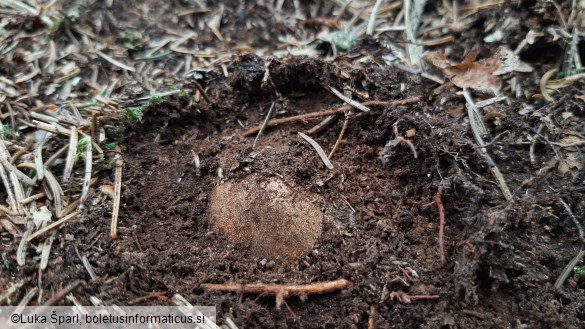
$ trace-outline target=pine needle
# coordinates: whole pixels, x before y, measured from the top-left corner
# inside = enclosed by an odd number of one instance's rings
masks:
[[[299,135],[313,146],[324,163],[329,169],[333,169],[334,168],[324,151],[318,143],[314,140],[305,134],[301,132],[298,132]]]

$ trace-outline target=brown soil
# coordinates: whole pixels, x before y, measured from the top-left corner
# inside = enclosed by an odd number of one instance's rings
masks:
[[[231,58],[227,79],[217,72],[204,72],[203,83],[213,103],[209,104],[176,95],[145,108],[142,123],[124,126],[120,123],[107,126],[107,133],[123,130],[123,192],[117,240],[109,237],[112,204],[95,189],[91,193],[78,220],[62,228],[54,245],[48,271],[42,275],[42,284],[48,295],[60,290],[65,283],[79,279],[87,282],[75,295],[85,305],[93,295],[110,304],[169,304],[169,300],[135,300],[156,291],[169,297],[178,292],[194,305],[216,305],[221,324],[228,315],[241,328],[367,328],[372,307],[376,309],[375,328],[585,328],[585,275],[571,275],[560,290],[552,285],[581,246],[576,227],[558,199],[567,201],[580,221],[585,216],[584,173],[582,165],[558,166],[571,156],[583,160],[583,147],[563,148],[544,141],[535,133],[547,115],[559,130],[546,132],[549,139],[558,141],[562,133],[584,134],[585,106],[575,97],[583,92],[576,85],[562,90],[554,102],[511,97],[488,108],[494,115],[485,117],[491,138],[499,136],[488,148],[515,198],[507,203],[487,164],[479,155],[463,109],[465,101],[456,86],[439,84],[381,62],[388,49],[366,37],[349,53],[332,62],[306,58],[271,59],[248,55]],[[296,134],[313,128],[320,119],[284,124],[267,129],[253,149],[253,137],[243,137],[244,131],[261,123],[273,101],[275,119],[341,107],[346,105],[322,86],[349,87],[372,100],[388,101],[420,97],[418,104],[373,106],[369,113],[353,110],[342,144],[332,158],[333,170],[326,167],[312,146]],[[274,296],[205,291],[202,283],[308,284],[345,278],[353,283],[349,288],[324,294],[285,298],[286,306],[277,311]],[[243,42],[255,47],[278,48],[261,24],[238,34],[239,4],[228,2],[222,32],[226,40],[221,47],[232,47]],[[483,25],[504,20],[499,7],[483,10],[476,24],[456,33],[460,41],[451,48],[459,58],[484,38]],[[162,1],[147,1],[160,6],[160,13],[149,22],[133,11],[124,25],[143,28],[156,37],[162,21],[174,28],[188,23],[171,19],[179,9]],[[3,285],[17,278],[32,278],[27,287],[36,286],[36,265],[17,266],[14,259],[16,244],[2,249],[10,266],[1,270]],[[250,3],[245,6],[248,21],[263,22],[283,33],[291,30],[286,21],[270,18],[271,12]],[[311,135],[327,152],[335,145],[345,117],[339,114],[328,128]],[[445,210],[445,263],[441,263],[438,246],[439,212],[433,201],[440,190]],[[516,18],[534,17],[525,24],[547,24],[547,19],[537,20],[531,4],[503,5]],[[538,53],[539,44],[521,56],[539,70],[529,79],[537,79],[550,68]],[[396,122],[398,133],[409,138],[418,156],[404,142],[385,148],[396,137],[391,129]],[[87,256],[98,278],[90,281],[80,256]],[[111,171],[101,171],[98,184],[111,184],[115,177]],[[349,65],[353,55],[372,54],[372,61]],[[439,296],[406,303],[400,294]],[[215,37],[207,28],[200,36],[202,44],[215,44]],[[509,42],[518,44],[525,34],[512,32]],[[122,8],[107,8],[123,22]],[[483,45],[479,54],[490,53],[489,46]],[[263,81],[267,67],[272,83]],[[530,161],[531,137],[535,162]],[[127,85],[116,93],[129,92]],[[24,288],[15,298],[25,296]]]

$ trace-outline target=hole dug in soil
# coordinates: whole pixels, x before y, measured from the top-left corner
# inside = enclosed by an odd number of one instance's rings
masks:
[[[507,205],[497,187],[489,181],[490,173],[473,148],[467,123],[450,116],[450,100],[443,106],[424,102],[406,106],[378,106],[368,113],[356,113],[350,119],[343,143],[332,159],[334,170],[327,169],[311,146],[296,134],[314,127],[320,120],[290,123],[267,129],[253,150],[252,140],[241,133],[262,121],[275,96],[262,94],[260,72],[249,78],[249,70],[232,71],[228,80],[216,79],[207,86],[216,104],[190,106],[185,99],[172,98],[145,110],[143,123],[130,130],[124,148],[124,184],[118,240],[109,239],[110,207],[89,202],[80,224],[64,227],[65,233],[86,240],[61,246],[65,263],[79,264],[77,271],[58,271],[44,279],[56,283],[69,278],[88,279],[78,254],[88,255],[101,281],[88,283],[85,289],[110,304],[124,304],[155,292],[164,292],[168,298],[178,292],[194,305],[216,305],[221,319],[230,316],[240,328],[365,328],[373,305],[377,312],[376,328],[440,328],[456,326],[472,328],[535,327],[562,327],[564,319],[575,319],[584,305],[578,290],[557,293],[550,287],[575,250],[574,233],[564,227],[543,208],[533,206],[536,202],[560,215],[555,196],[545,195],[536,182],[530,195],[518,196],[515,204]],[[275,117],[282,118],[339,107],[344,104],[318,84],[338,85],[326,64],[308,60],[292,60],[287,64],[270,64],[276,86],[290,86],[274,109]],[[341,279],[352,281],[351,287],[325,294],[285,298],[288,308],[277,309],[274,296],[202,290],[201,284],[307,284]],[[354,79],[368,78],[370,100],[393,100],[425,95],[423,84],[391,68],[371,67],[352,73]],[[512,190],[524,193],[520,184],[540,168],[530,168],[528,148],[512,148],[497,160]],[[436,206],[425,207],[442,187],[445,210],[445,265],[440,265],[437,239],[439,218]],[[379,159],[386,143],[395,137],[391,128],[397,121],[399,135],[413,128],[416,133],[410,138],[419,156],[415,159],[409,147],[398,143],[391,151],[386,166]],[[311,136],[327,151],[335,144],[344,121],[341,115],[329,128]],[[520,131],[514,109],[505,123],[510,131]],[[403,296],[439,295],[439,299],[400,301]],[[561,293],[566,304],[560,309],[553,302]],[[170,303],[164,300],[143,300],[144,304]],[[308,72],[317,72],[311,80],[297,78],[309,76]],[[544,159],[555,154],[535,153]],[[200,167],[195,166],[194,153],[199,157]],[[494,136],[503,128],[492,127]],[[567,180],[559,180],[559,184],[574,184]]]

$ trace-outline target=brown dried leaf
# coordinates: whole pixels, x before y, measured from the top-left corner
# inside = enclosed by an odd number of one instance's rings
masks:
[[[442,53],[429,53],[424,56],[424,59],[434,66],[442,69],[444,74],[457,86],[461,88],[488,89],[501,89],[501,81],[498,77],[493,75],[493,58],[490,62],[490,59],[478,63],[474,61],[477,57],[477,52],[470,52],[462,63],[456,64],[450,63]]]
[[[519,57],[506,47],[501,47],[494,55],[484,60],[476,62],[478,51],[473,51],[468,54],[462,63],[456,64],[450,63],[443,53],[428,53],[424,57],[430,64],[442,70],[445,75],[456,85],[462,88],[466,87],[483,90],[488,89],[500,89],[502,84],[501,79],[496,76],[514,71],[525,72],[531,72],[532,68],[527,64],[522,62]]]
[[[461,88],[465,88],[465,87],[482,90],[487,89],[495,89],[499,90],[501,87],[501,80],[496,76],[491,75],[491,74],[479,65],[475,65],[473,69],[468,70],[455,75],[451,80],[455,85]]]

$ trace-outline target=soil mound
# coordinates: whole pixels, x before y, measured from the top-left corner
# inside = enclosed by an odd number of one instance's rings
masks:
[[[252,256],[279,259],[292,259],[297,258],[310,251],[321,233],[321,227],[323,216],[319,203],[322,198],[297,186],[287,185],[281,178],[265,178],[257,176],[249,176],[240,182],[227,182],[216,187],[213,192],[210,208],[210,215],[212,224],[215,231],[224,235],[230,243],[247,248]]]

